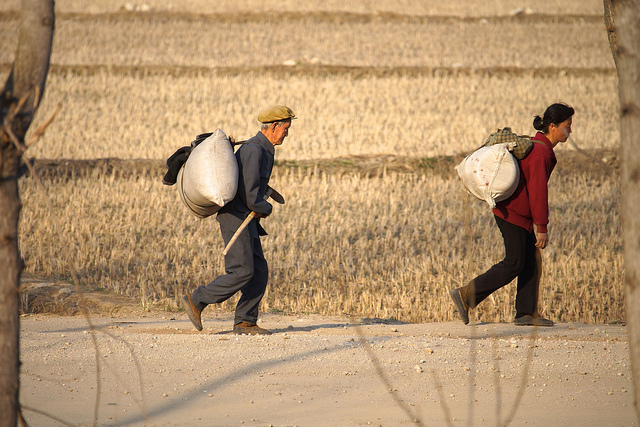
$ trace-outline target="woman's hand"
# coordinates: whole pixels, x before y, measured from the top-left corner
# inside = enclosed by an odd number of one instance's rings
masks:
[[[543,249],[547,247],[548,243],[548,234],[547,232],[541,233],[536,231],[536,242],[535,246],[540,249]]]

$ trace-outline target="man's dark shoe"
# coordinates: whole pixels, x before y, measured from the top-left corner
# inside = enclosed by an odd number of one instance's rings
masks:
[[[541,317],[534,317],[530,315],[526,315],[514,319],[514,324],[518,326],[543,326],[548,327],[554,325],[554,322],[548,319]]]
[[[464,324],[467,325],[469,322],[469,317],[468,313],[469,311],[469,307],[467,303],[461,294],[461,288],[457,288],[450,291],[450,295],[454,302],[457,308],[459,314]]]
[[[185,295],[181,300],[181,304],[188,316],[194,326],[198,331],[202,331],[201,312],[194,305],[191,300],[190,295]]]
[[[272,333],[271,331],[262,328],[253,323],[246,322],[242,322],[234,325],[233,332],[235,334],[261,335],[271,335]]]

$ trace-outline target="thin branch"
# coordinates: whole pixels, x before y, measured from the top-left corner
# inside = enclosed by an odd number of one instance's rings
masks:
[[[40,87],[36,86],[33,87],[35,88],[34,104],[33,106],[34,110],[38,108],[41,98],[41,91]]]
[[[42,190],[46,199],[46,192],[44,192],[44,186],[39,175],[31,163],[27,161],[26,164],[32,176],[36,181],[38,185],[38,188]],[[11,130],[11,129],[5,126],[4,129],[7,134],[13,142],[16,147],[21,151],[23,155],[27,148],[22,145],[15,136]],[[51,204],[49,208],[52,208]]]
[[[28,98],[35,89],[35,85],[21,97],[17,104],[12,104],[8,113],[6,120],[5,125],[12,123],[15,118],[21,111]]]
[[[15,118],[19,113],[22,109],[28,98],[34,89],[37,97],[40,90],[34,86],[23,96],[20,99],[17,104],[12,104],[2,126],[2,127],[9,138],[20,152],[20,156],[24,154],[27,148],[24,143],[19,140],[14,133],[12,129],[13,122]]]
[[[44,133],[46,129],[53,121],[58,112],[60,111],[62,104],[58,102],[56,109],[48,119],[42,124],[38,128],[28,139],[25,143],[25,147],[28,148],[40,139]]]
[[[6,124],[3,127],[3,128],[5,132],[14,145],[18,150],[20,152],[20,156],[26,152],[26,148],[22,142],[16,137],[11,128],[11,127]]]

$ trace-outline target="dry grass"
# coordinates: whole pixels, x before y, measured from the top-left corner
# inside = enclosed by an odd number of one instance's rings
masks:
[[[302,169],[278,169],[272,183],[289,201],[263,223],[272,235],[264,240],[265,253],[270,262],[271,280],[262,310],[335,314],[399,319],[414,322],[453,320],[454,313],[447,290],[472,278],[502,257],[501,241],[488,209],[462,192],[457,181],[421,173],[397,174],[368,178],[355,174],[310,174]],[[222,242],[214,219],[198,220],[190,216],[178,200],[175,189],[162,186],[157,176],[120,179],[98,176],[83,179],[46,181],[55,206],[51,212],[34,192],[32,179],[22,180],[24,206],[21,233],[22,250],[29,274],[64,279],[70,258],[79,267],[83,285],[137,297],[142,305],[157,303],[173,305],[182,294],[213,279],[222,270]],[[552,181],[552,246],[544,252],[545,266],[541,296],[542,313],[560,321],[609,322],[623,319],[622,284],[622,254],[618,212],[617,181],[603,177],[594,178],[582,173],[559,174]],[[514,285],[495,293],[476,313],[483,321],[505,321],[513,316]],[[66,219],[60,223],[50,220],[54,217]],[[229,301],[224,307],[232,308],[235,301]]]

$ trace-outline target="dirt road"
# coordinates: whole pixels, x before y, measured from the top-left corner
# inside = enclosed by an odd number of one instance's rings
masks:
[[[21,340],[22,357],[21,398],[25,417],[30,426],[60,425],[43,413],[73,425],[96,425],[151,426],[276,426],[417,425],[493,426],[511,419],[511,426],[638,426],[634,409],[626,326],[617,325],[558,324],[554,327],[536,330],[503,323],[465,326],[460,323],[407,324],[377,320],[366,321],[359,327],[354,319],[311,316],[293,317],[266,314],[259,323],[275,333],[264,337],[230,335],[232,319],[227,313],[204,316],[205,330],[197,333],[184,314],[160,312],[97,317],[92,319],[96,332],[92,336],[85,318],[42,315],[23,316]]]

